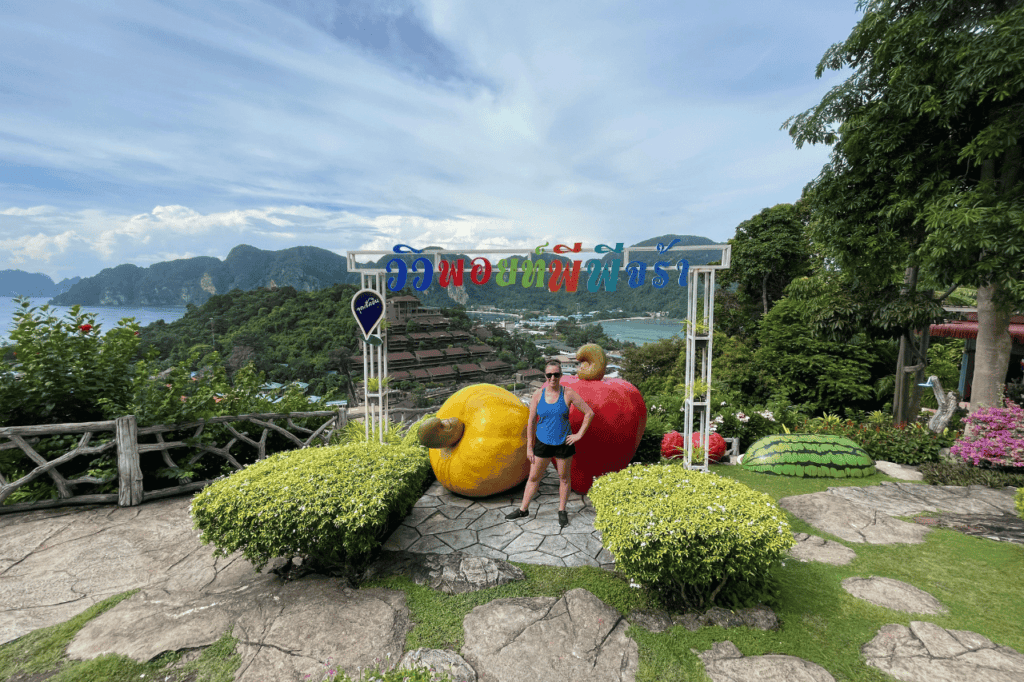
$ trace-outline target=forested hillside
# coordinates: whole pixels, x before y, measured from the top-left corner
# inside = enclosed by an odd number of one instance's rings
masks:
[[[337,285],[328,289],[312,292],[301,292],[291,287],[248,291],[234,290],[210,297],[202,306],[189,305],[185,316],[169,324],[159,321],[142,329],[143,350],[154,347],[162,360],[175,363],[186,359],[194,346],[201,345],[218,351],[232,370],[251,362],[271,380],[280,382],[298,380],[311,382],[310,391],[320,395],[332,389],[345,390],[343,376],[325,374],[330,370],[342,370],[348,356],[359,352],[359,333],[350,311],[350,300],[358,287],[351,285]]]

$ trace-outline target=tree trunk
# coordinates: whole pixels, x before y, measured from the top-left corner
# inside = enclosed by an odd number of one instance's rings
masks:
[[[1006,307],[998,305],[995,299],[998,292],[999,284],[993,283],[979,288],[977,293],[978,311],[978,330],[970,409],[972,413],[983,407],[1002,407],[1002,391],[1005,383],[1012,346],[1012,339],[1009,332],[1010,312]]]
[[[762,282],[762,292],[763,314],[767,315],[769,310],[768,306],[767,287],[767,283],[768,275],[767,273],[763,275]]]

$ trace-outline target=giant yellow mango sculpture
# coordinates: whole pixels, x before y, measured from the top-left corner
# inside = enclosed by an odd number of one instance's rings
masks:
[[[450,397],[438,411],[436,417],[424,422],[418,430],[419,441],[428,448],[432,467],[438,481],[448,490],[465,496],[482,497],[503,492],[523,482],[529,474],[530,466],[526,453],[526,428],[529,416],[529,409],[511,392],[490,384],[478,384],[461,389]]]

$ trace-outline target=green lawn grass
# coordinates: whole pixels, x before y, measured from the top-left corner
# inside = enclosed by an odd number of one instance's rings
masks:
[[[632,626],[628,634],[638,642],[640,655],[639,681],[702,681],[708,680],[693,650],[704,651],[718,641],[731,640],[745,655],[782,654],[796,655],[825,667],[838,681],[879,682],[892,679],[863,663],[859,650],[884,624],[926,619],[943,627],[975,631],[998,643],[1024,652],[1024,599],[1024,547],[966,536],[950,530],[933,528],[922,545],[865,545],[845,542],[816,530],[789,515],[794,530],[814,533],[851,547],[858,555],[850,565],[837,567],[788,559],[774,571],[779,590],[774,608],[782,626],[778,632],[707,627],[693,633],[679,626],[657,634]],[[560,596],[570,589],[582,586],[625,615],[633,608],[659,608],[657,595],[632,588],[618,575],[594,568],[560,568],[521,564],[526,580],[475,593],[449,596],[397,576],[373,581],[372,586],[404,590],[415,626],[406,639],[406,649],[421,647],[459,649],[463,642],[462,619],[476,606],[504,597]],[[125,593],[95,606],[63,624],[44,628],[0,648],[0,681],[45,671],[58,671],[53,680],[138,680],[143,673],[149,679],[212,681],[229,680],[239,663],[230,633],[187,667],[175,666],[178,656],[172,653],[145,665],[123,657],[107,655],[86,663],[65,660],[63,649],[84,623],[131,594]],[[907,582],[937,597],[951,612],[941,616],[912,615],[891,611],[854,598],[841,589],[841,580],[850,577],[884,576]],[[799,479],[748,472],[738,467],[720,466],[712,470],[779,499],[787,496],[815,492],[839,485],[875,485],[890,478],[880,474],[866,479]]]

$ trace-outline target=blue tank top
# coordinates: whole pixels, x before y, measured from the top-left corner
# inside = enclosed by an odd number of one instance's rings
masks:
[[[568,417],[569,409],[564,400],[564,386],[560,390],[558,400],[554,403],[548,403],[546,399],[546,388],[544,388],[537,407],[538,422],[537,427],[537,436],[540,441],[549,445],[563,445],[566,437],[570,434],[570,426]]]

